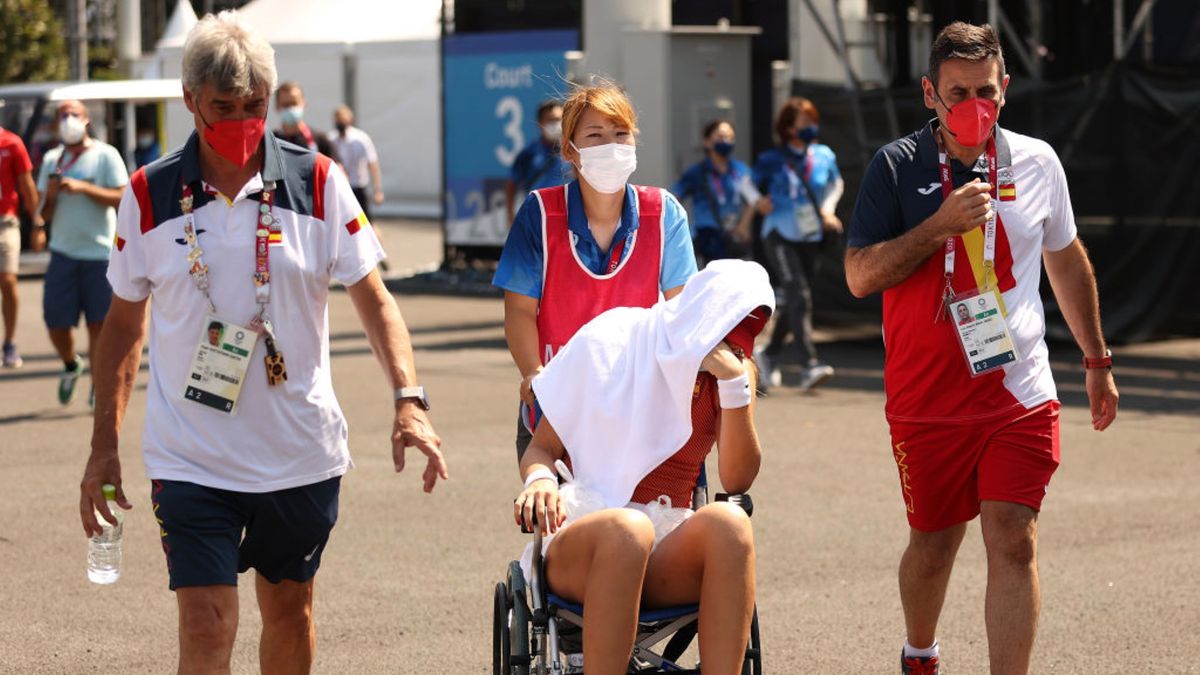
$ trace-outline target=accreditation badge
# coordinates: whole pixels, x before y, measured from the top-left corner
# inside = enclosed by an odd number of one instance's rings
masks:
[[[816,207],[806,202],[801,204],[796,204],[794,213],[801,240],[811,240],[818,237],[822,229],[822,224],[818,216]]]
[[[948,301],[949,316],[953,322],[972,377],[991,372],[1020,358],[1000,306],[999,298],[994,288],[978,293],[972,293],[956,296]]]
[[[257,332],[210,315],[206,318],[188,375],[184,398],[228,414],[234,414],[258,336]]]
[[[721,227],[725,233],[730,234],[736,230],[740,220],[740,214],[735,212],[736,213],[727,213],[720,217]]]

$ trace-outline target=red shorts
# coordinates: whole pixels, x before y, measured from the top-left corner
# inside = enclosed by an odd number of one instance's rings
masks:
[[[1059,420],[1059,401],[1050,401],[1029,410],[1020,410],[1013,415],[966,423],[892,422],[890,426],[893,450],[910,524],[914,529],[931,532],[970,520],[980,513],[980,501],[988,500],[1018,503],[1039,510],[1049,482],[1059,464],[1060,455]]]

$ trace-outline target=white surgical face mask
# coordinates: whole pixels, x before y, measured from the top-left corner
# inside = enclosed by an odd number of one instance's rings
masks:
[[[70,115],[60,120],[58,129],[60,138],[63,143],[67,145],[75,145],[79,143],[83,140],[86,133],[86,123],[78,117],[73,115]]]
[[[579,154],[579,173],[588,184],[600,193],[613,194],[623,189],[629,177],[637,167],[635,146],[630,144],[612,143],[579,149],[572,141],[571,145]]]
[[[547,124],[542,127],[544,136],[550,141],[556,143],[560,141],[562,136],[562,125],[561,121],[555,121]]]

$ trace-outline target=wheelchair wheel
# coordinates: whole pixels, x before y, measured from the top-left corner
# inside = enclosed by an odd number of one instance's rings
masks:
[[[509,567],[506,586],[509,591],[507,595],[508,661],[509,670],[504,675],[529,675],[531,662],[530,647],[530,627],[531,619],[524,576],[518,562],[512,561]]]
[[[509,590],[505,583],[500,582],[496,584],[495,593],[493,647],[493,675],[511,675],[510,642],[509,622],[510,618]]]
[[[755,608],[752,618],[749,641],[746,657],[742,670],[743,675],[762,675],[762,660],[759,623],[757,612],[757,608]]]

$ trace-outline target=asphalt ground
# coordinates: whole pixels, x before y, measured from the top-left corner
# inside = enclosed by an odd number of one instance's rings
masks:
[[[367,345],[345,292],[334,292],[329,307],[335,388],[351,426],[351,447],[357,465],[343,481],[340,515],[317,582],[318,673],[490,673],[493,586],[526,541],[510,521],[510,503],[520,488],[512,446],[517,378],[503,341],[502,304],[498,299],[427,296],[397,297],[414,337],[419,373],[433,400],[433,420],[443,439],[451,477],[430,495],[421,493],[417,458],[401,476],[392,471],[388,437],[392,420],[389,390]],[[1062,401],[1063,464],[1052,484],[1039,525],[1043,607],[1032,672],[1061,674],[1200,673],[1200,340],[1179,340],[1119,348],[1116,354],[1122,408],[1114,427],[1101,434],[1091,430],[1074,346],[1051,345]],[[822,357],[837,367],[837,376],[813,395],[780,388],[761,401],[756,418],[766,453],[755,487],[759,606],[766,673],[895,673],[904,633],[894,573],[908,534],[883,414],[881,344],[869,331],[818,335]],[[138,448],[145,402],[145,372],[139,379],[122,436],[126,490],[136,506],[127,519],[123,577],[114,586],[93,586],[85,577],[86,542],[77,516],[78,486],[91,437],[85,378],[77,402],[62,408],[54,396],[60,366],[41,327],[39,281],[22,280],[19,341],[27,361],[23,369],[0,371],[0,474],[9,506],[0,528],[0,673],[172,673],[176,657],[176,616]],[[977,523],[972,523],[956,567],[939,631],[946,674],[987,672],[983,603],[986,572]],[[432,223],[396,222],[384,226],[395,269],[414,269],[440,258],[440,238]],[[252,579],[243,574],[234,673],[257,672],[258,621]]]

